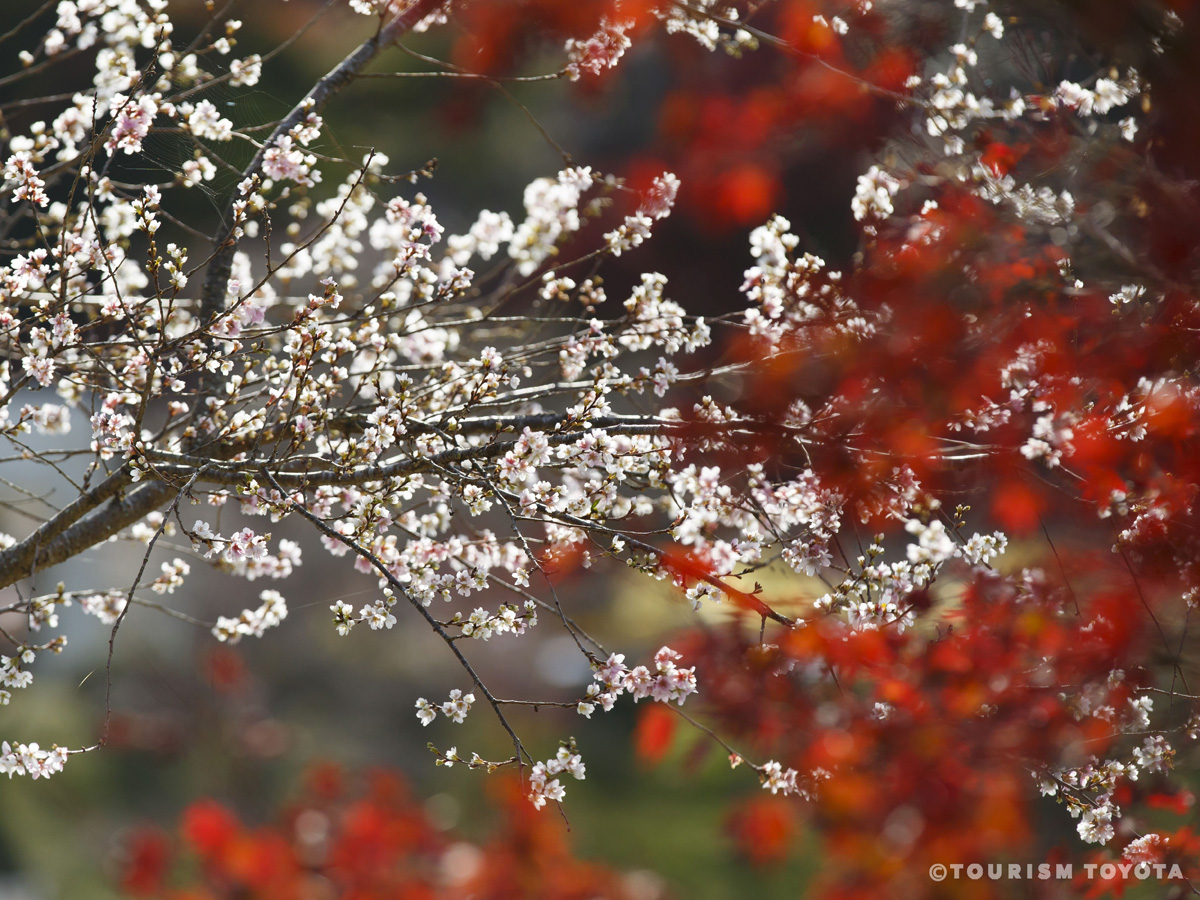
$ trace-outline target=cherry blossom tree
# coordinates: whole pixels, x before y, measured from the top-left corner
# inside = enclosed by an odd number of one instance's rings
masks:
[[[177,28],[166,0],[62,0],[42,35],[16,24],[22,69],[4,78],[4,115],[34,107],[4,134],[2,431],[16,461],[41,463],[70,495],[54,507],[15,484],[0,560],[3,704],[32,682],[39,654],[65,650],[58,619],[82,610],[110,628],[109,663],[130,610],[184,593],[197,566],[273,583],[258,607],[204,624],[223,643],[258,638],[287,619],[288,577],[312,559],[268,523],[303,523],[332,561],[378,579],[378,596],[359,607],[335,600],[330,625],[348,641],[382,641],[408,606],[463,672],[438,698],[414,697],[413,728],[429,726],[438,765],[515,771],[533,808],[569,801],[569,783],[586,775],[586,741],[527,747],[511,715],[518,706],[560,706],[597,720],[616,705],[643,701],[652,757],[680,722],[729,758],[733,773],[787,803],[747,807],[734,826],[751,835],[764,816],[811,814],[831,852],[822,885],[833,896],[928,893],[930,864],[1023,859],[1033,851],[1041,796],[1057,802],[1078,836],[1060,852],[1158,867],[1173,889],[1194,891],[1196,836],[1175,824],[1148,827],[1146,809],[1186,809],[1192,801],[1177,773],[1200,733],[1189,625],[1198,594],[1196,256],[1187,228],[1194,215],[1185,3],[1136,5],[1137,28],[1110,35],[1070,10],[960,0],[925,4],[615,0],[586,4],[349,0],[366,37],[276,121],[238,125],[212,97],[255,85],[276,53],[237,55],[238,20],[219,12],[203,25]],[[504,87],[506,78],[587,83],[611,77],[642,42],[732,55],[754,79],[739,127],[763,151],[755,164],[724,164],[728,115],[678,127],[679,161],[634,178],[571,158],[525,187],[522,210],[480,210],[463,233],[450,234],[418,187],[433,165],[399,172],[380,151],[342,159],[326,141],[325,112],[389,50],[414,34],[454,27],[475,66],[412,54],[436,74]],[[877,143],[840,210],[858,245],[838,267],[818,257],[802,223],[759,207],[783,197],[779,153],[797,129],[869,128]],[[575,600],[555,586],[563,571],[620,567],[675,585],[681,605],[727,607],[729,625],[692,629],[644,659],[578,624]],[[695,315],[674,299],[667,274],[645,270],[617,297],[603,273],[637,263],[669,216],[682,214],[738,233],[744,271],[737,312]],[[473,641],[520,642],[547,628],[564,630],[594,672],[571,702],[497,696],[472,665]],[[129,583],[44,586],[40,574],[120,536],[145,545]],[[46,778],[107,742],[106,727],[87,748],[14,734],[0,748],[0,772]],[[553,71],[513,76],[514,21],[556,37]],[[443,748],[455,725],[486,708],[508,750]],[[156,183],[133,165],[157,134],[185,141],[188,158]],[[78,83],[51,98],[38,95],[39,76],[63,70]],[[196,192],[219,196],[219,216],[194,221]],[[192,554],[161,553],[163,535],[190,540]]]

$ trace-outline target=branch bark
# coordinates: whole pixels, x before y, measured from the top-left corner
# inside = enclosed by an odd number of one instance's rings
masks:
[[[123,496],[116,496],[131,481],[122,469],[93,490],[81,496],[27,538],[0,554],[0,588],[6,587],[49,567],[65,561],[114,535],[133,524],[171,498],[178,490],[165,482],[150,482]],[[105,496],[84,508],[79,505],[91,500],[102,487],[106,489]],[[100,506],[109,497],[112,501],[106,506]]]

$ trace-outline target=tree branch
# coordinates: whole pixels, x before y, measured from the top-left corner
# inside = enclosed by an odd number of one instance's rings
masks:
[[[170,498],[177,489],[166,482],[148,482],[122,498],[116,494],[132,482],[124,467],[92,490],[84,494],[24,540],[0,554],[0,588],[7,587],[22,579],[66,560],[109,538],[138,521]],[[94,509],[110,497],[113,501],[104,508]],[[97,492],[103,492],[103,496],[96,498]]]
[[[310,112],[318,112],[381,52],[409,31],[415,25],[442,5],[443,0],[411,0],[407,8],[387,23],[371,38],[366,41],[314,85],[303,98],[277,126],[242,173],[242,180],[259,174],[267,151],[284,135],[304,121]],[[208,264],[200,300],[200,319],[203,326],[218,315],[223,308],[234,256],[238,243],[233,224],[233,206],[237,195],[231,197],[222,214],[222,224],[215,240],[216,248]]]

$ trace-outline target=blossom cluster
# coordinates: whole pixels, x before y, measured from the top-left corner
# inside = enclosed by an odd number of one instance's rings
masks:
[[[588,685],[586,698],[578,704],[577,711],[589,719],[598,704],[606,712],[612,709],[617,699],[627,691],[635,702],[648,697],[663,703],[675,702],[679,706],[683,706],[688,697],[697,691],[695,667],[681,668],[676,663],[683,657],[665,645],[657,651],[654,657],[654,671],[641,664],[630,669],[624,665],[625,654],[613,654],[601,665],[596,666],[593,675],[593,683]]]
[[[416,702],[417,716],[423,726],[429,725],[435,718],[439,711],[453,722],[462,724],[475,701],[475,695],[469,692],[465,694],[460,689],[455,689],[450,692],[448,700],[440,705],[432,704],[424,698],[419,698]]]
[[[28,775],[31,779],[48,778],[62,771],[69,752],[67,749],[56,745],[50,750],[42,750],[38,743],[18,744],[14,747],[6,740],[0,743],[0,774],[6,774],[11,779],[13,775]]]
[[[586,768],[579,754],[575,752],[572,744],[562,744],[553,758],[535,763],[529,775],[529,798],[535,808],[542,809],[548,801],[561,802],[565,796],[565,790],[557,776],[564,773],[572,775],[576,780],[584,780],[586,772]]]
[[[977,0],[955,0],[963,36],[892,92],[914,126],[858,178],[847,207],[863,238],[862,255],[832,268],[788,218],[774,214],[750,231],[740,314],[693,316],[667,273],[638,270],[625,290],[596,274],[600,261],[635,254],[675,210],[682,180],[663,170],[637,195],[620,176],[570,162],[524,187],[519,213],[482,209],[458,235],[414,183],[433,167],[399,175],[383,153],[335,162],[319,107],[373,53],[370,41],[265,132],[239,125],[209,88],[255,86],[270,56],[232,56],[240,22],[181,41],[163,1],[63,3],[27,68],[91,50],[95,71],[54,110],[3,140],[3,223],[13,240],[1,264],[0,434],[81,490],[42,524],[3,542],[3,570],[26,576],[78,552],[77,536],[131,539],[150,560],[186,502],[206,503],[222,519],[185,528],[194,556],[154,560],[143,583],[24,599],[0,612],[22,617],[27,632],[58,628],[58,607],[71,605],[115,627],[131,604],[181,591],[200,559],[235,577],[286,579],[301,562],[301,546],[245,523],[257,518],[310,524],[326,553],[378,581],[379,596],[357,608],[341,598],[329,605],[336,631],[387,640],[408,606],[453,651],[499,636],[525,639],[541,618],[559,622],[595,668],[584,698],[564,705],[587,718],[625,694],[680,706],[697,691],[696,669],[665,645],[650,664],[628,667],[572,621],[562,576],[609,559],[674,586],[693,611],[717,604],[781,628],[780,644],[758,643],[764,658],[829,626],[841,648],[942,635],[941,620],[916,627],[948,576],[1017,605],[1046,594],[1044,573],[1002,570],[1007,534],[966,532],[965,507],[948,514],[935,495],[956,465],[979,459],[1034,466],[1038,478],[1075,479],[1090,514],[1109,519],[1128,570],[1163,556],[1194,582],[1194,559],[1179,531],[1193,532],[1194,487],[1166,473],[1165,448],[1191,447],[1200,398],[1184,347],[1196,323],[1179,285],[1115,265],[1127,256],[1088,177],[1097,146],[1137,152],[1147,84],[1131,66],[1030,86],[993,59],[1014,27]],[[1156,728],[1143,687],[1090,678],[1057,698],[1083,721],[1152,734],[1110,759],[1060,760],[1037,771],[1045,792],[1063,798],[1085,841],[1105,843],[1115,835],[1121,782],[1170,769],[1177,750]],[[761,43],[744,2],[651,3],[661,29],[736,55]],[[1102,345],[1093,325],[1072,307],[1171,333],[1131,372],[1080,364],[1077,348]],[[213,251],[175,225],[188,191],[216,192],[224,145],[237,142],[258,151],[234,179]],[[567,79],[605,74],[626,56],[642,25],[615,14],[563,46]],[[812,798],[831,771],[782,757],[752,767],[771,794]],[[215,639],[232,643],[282,624],[289,610],[281,593],[265,590],[259,606],[210,625]],[[353,0],[354,11],[423,31],[455,13],[447,3]],[[527,773],[534,805],[562,800],[564,772],[583,779],[583,759],[570,743]],[[164,184],[127,184],[118,173],[149,158],[156,137],[182,140],[185,153]],[[0,704],[31,683],[35,653],[66,644],[57,638],[0,656]],[[42,777],[60,769],[66,750],[4,744],[0,770]],[[1049,532],[1024,482],[1006,481],[993,513]],[[804,34],[836,46],[872,4],[838,15],[804,15]],[[796,616],[752,578],[769,568],[816,597]],[[463,722],[476,697],[454,689],[444,703],[416,702],[418,720]],[[791,661],[772,670],[808,687],[837,677],[845,663]],[[905,719],[903,691],[866,703],[872,729]],[[1109,611],[1088,617],[1082,640],[1128,626]],[[1016,248],[966,254],[993,223]],[[61,439],[65,463],[22,442],[31,431]],[[1163,444],[1117,464],[1114,459],[1157,433]],[[1058,143],[1065,147],[1055,165],[1022,163]],[[980,700],[969,711],[986,720],[996,706]],[[952,655],[950,638],[926,655]],[[1003,325],[1012,342],[988,343]],[[962,290],[943,291],[949,269]]]
[[[212,630],[213,635],[220,641],[234,644],[240,641],[243,636],[261,637],[267,629],[278,626],[288,614],[286,601],[279,592],[272,590],[261,591],[260,597],[262,604],[254,610],[246,609],[236,618],[219,616]]]

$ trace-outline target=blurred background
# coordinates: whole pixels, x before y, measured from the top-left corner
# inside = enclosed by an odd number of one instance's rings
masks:
[[[147,571],[178,556],[193,566],[185,587],[162,603],[203,622],[258,606],[262,588],[280,589],[291,610],[283,626],[234,647],[217,644],[208,631],[153,609],[134,607],[120,629],[111,674],[110,744],[104,750],[75,758],[50,782],[0,782],[0,900],[115,898],[134,829],[151,822],[171,832],[183,810],[199,797],[216,797],[253,823],[267,823],[297,794],[303,773],[320,760],[335,762],[351,774],[382,766],[404,773],[435,826],[470,840],[485,840],[499,820],[479,772],[435,767],[426,742],[502,760],[512,749],[482,703],[464,725],[420,726],[413,709],[417,697],[443,700],[451,688],[469,689],[463,673],[411,610],[400,608],[394,630],[336,636],[328,607],[338,599],[358,607],[376,597],[376,583],[325,553],[303,527],[270,525],[273,538],[300,541],[304,563],[288,581],[252,584],[209,570],[180,536],[163,535]],[[520,215],[524,185],[565,166],[555,142],[579,164],[625,177],[638,188],[666,169],[683,179],[679,210],[644,248],[620,258],[604,273],[614,298],[643,271],[660,270],[670,278],[670,295],[692,312],[712,315],[739,307],[741,272],[750,264],[746,234],[776,210],[788,215],[808,248],[835,260],[848,258],[856,240],[847,205],[867,151],[893,118],[886,106],[766,49],[741,61],[705,51],[685,36],[638,40],[615,72],[580,82],[495,83],[443,76],[447,69],[399,49],[380,57],[372,72],[425,73],[419,77],[362,79],[327,108],[324,152],[357,161],[370,149],[388,154],[393,172],[417,169],[436,158],[435,176],[418,184],[450,232],[465,230],[482,207]],[[574,735],[588,765],[587,781],[569,783],[565,820],[576,853],[628,871],[648,871],[645,896],[796,897],[812,866],[786,814],[731,821],[731,809],[761,793],[752,774],[730,772],[723,753],[699,733],[664,730],[662,719],[638,723],[643,710],[626,703],[589,721],[564,710],[517,711],[512,718],[531,753],[550,757],[562,736]],[[240,125],[269,124],[374,27],[339,3],[269,0],[235,5],[228,14],[245,21],[232,57],[267,52],[317,20],[289,49],[269,61],[254,88],[215,88],[207,95]],[[462,24],[411,37],[407,49],[467,70],[504,76],[552,73],[563,64],[562,41],[593,32],[600,3],[474,3]],[[96,742],[104,718],[109,627],[75,608],[59,610],[68,652],[38,657],[34,686],[3,711],[3,737],[80,747]],[[557,586],[577,620],[632,663],[645,662],[672,633],[696,622],[685,601],[649,580],[599,566],[572,574]],[[499,696],[577,700],[590,673],[568,637],[545,616],[533,636],[471,643],[466,652]],[[107,544],[36,578],[32,591],[126,586],[142,559],[144,544]],[[12,101],[74,90],[91,74],[85,53],[0,91],[9,127],[17,133],[48,110]],[[167,180],[185,156],[178,136],[151,135],[143,157],[122,161],[127,179]],[[222,173],[206,193],[189,192],[188,222],[209,233],[235,178]],[[55,501],[69,486],[43,466],[8,461],[2,477]],[[54,16],[32,0],[9,0],[0,16],[4,25],[35,17],[12,43],[37,39]],[[205,3],[182,0],[169,8],[182,33],[204,25]],[[737,839],[738,822],[770,866],[751,866]],[[0,531],[21,535],[28,526],[17,514],[1,510]],[[68,440],[86,446],[88,425],[78,413]],[[245,164],[251,150],[227,144],[229,162]],[[330,167],[320,191],[331,192],[344,173]],[[184,508],[181,517],[213,519],[211,508]],[[209,56],[204,66],[218,72],[222,59]],[[193,261],[205,250],[190,236]],[[3,73],[20,68],[10,55]]]
[[[388,154],[392,171],[416,170],[437,159],[435,175],[417,184],[450,232],[465,230],[483,207],[519,216],[524,185],[563,168],[564,155],[642,188],[665,169],[682,179],[678,209],[639,250],[605,264],[612,307],[641,271],[660,271],[669,278],[668,295],[692,312],[714,315],[740,308],[742,273],[750,263],[747,233],[777,211],[788,217],[804,248],[839,268],[851,261],[859,240],[849,207],[857,177],[905,119],[893,103],[864,89],[862,81],[896,89],[930,51],[955,40],[944,2],[890,4],[886,32],[865,24],[839,43],[812,16],[830,10],[804,0],[769,5],[765,28],[863,79],[766,47],[739,60],[706,51],[685,35],[635,38],[619,68],[598,78],[520,82],[445,77],[452,67],[503,78],[554,73],[563,64],[563,40],[591,35],[605,1],[512,0],[466,3],[461,18],[380,57],[370,71],[407,76],[361,79],[327,108],[323,152],[357,162],[370,149]],[[0,781],[0,900],[117,898],[132,835],[148,822],[172,833],[183,811],[200,797],[216,798],[252,825],[269,823],[297,797],[310,766],[330,760],[352,777],[379,766],[404,774],[433,827],[461,839],[484,842],[504,823],[479,772],[435,767],[426,743],[502,760],[512,747],[481,703],[464,725],[420,726],[413,709],[418,696],[441,702],[452,688],[469,689],[465,676],[413,611],[398,606],[394,630],[336,635],[328,606],[339,599],[358,607],[377,596],[376,582],[326,554],[305,527],[269,525],[273,538],[299,541],[304,563],[288,581],[247,583],[209,570],[178,535],[160,539],[148,569],[180,556],[194,567],[185,587],[162,604],[206,623],[256,606],[263,587],[283,592],[291,612],[280,627],[233,647],[217,644],[208,631],[147,607],[134,608],[120,629],[112,668],[110,746],[78,758],[50,782]],[[561,709],[519,710],[512,719],[531,753],[546,759],[564,736],[575,736],[588,767],[587,781],[568,783],[564,821],[553,808],[541,815],[568,830],[575,854],[642,875],[642,897],[798,897],[819,864],[815,848],[785,811],[760,805],[764,794],[746,770],[731,773],[723,753],[692,729],[672,729],[648,707],[623,703],[589,720]],[[232,57],[268,52],[299,34],[294,44],[268,61],[254,88],[213,87],[209,96],[241,126],[269,124],[372,30],[372,20],[352,14],[341,0],[244,0],[226,13],[245,22]],[[104,721],[109,627],[75,608],[59,610],[69,652],[38,658],[34,686],[2,711],[0,738],[79,746],[95,743]],[[567,575],[556,587],[577,620],[635,665],[697,620],[681,597],[644,578],[599,565]],[[470,643],[466,652],[499,696],[577,700],[590,675],[570,640],[546,616],[531,636]],[[102,547],[36,578],[33,591],[127,586],[146,548],[127,541]],[[0,106],[13,133],[54,112],[22,100],[74,91],[90,74],[91,58],[82,53],[21,82],[0,82]],[[1088,24],[1101,45],[1136,32],[1135,2],[1095,5],[1013,4],[1023,14],[1044,16],[1048,29]],[[5,0],[0,30],[31,18],[0,59],[0,79],[20,69],[14,49],[38,38],[53,21],[53,3]],[[143,157],[120,161],[129,179],[167,180],[185,156],[178,135],[150,136]],[[236,177],[222,172],[206,192],[187,192],[180,215],[209,234]],[[43,466],[5,460],[0,476],[57,503],[69,486]],[[170,11],[182,34],[202,28],[210,13],[202,0],[172,0]],[[29,524],[9,509],[0,509],[0,531],[23,535]],[[1072,824],[1047,802],[1052,837],[1073,836]],[[347,171],[330,165],[318,192],[331,193]],[[235,167],[248,161],[251,149],[235,144],[224,148]],[[699,622],[716,628],[729,612],[709,606]],[[69,439],[86,446],[88,427],[76,416]],[[1014,545],[1006,563],[1017,567],[1035,553]],[[183,520],[215,519],[207,507],[184,508]],[[204,67],[218,73],[222,58],[208,56]],[[206,249],[189,237],[194,262]],[[1086,57],[1063,62],[1086,72]],[[222,532],[240,520],[228,509]]]

